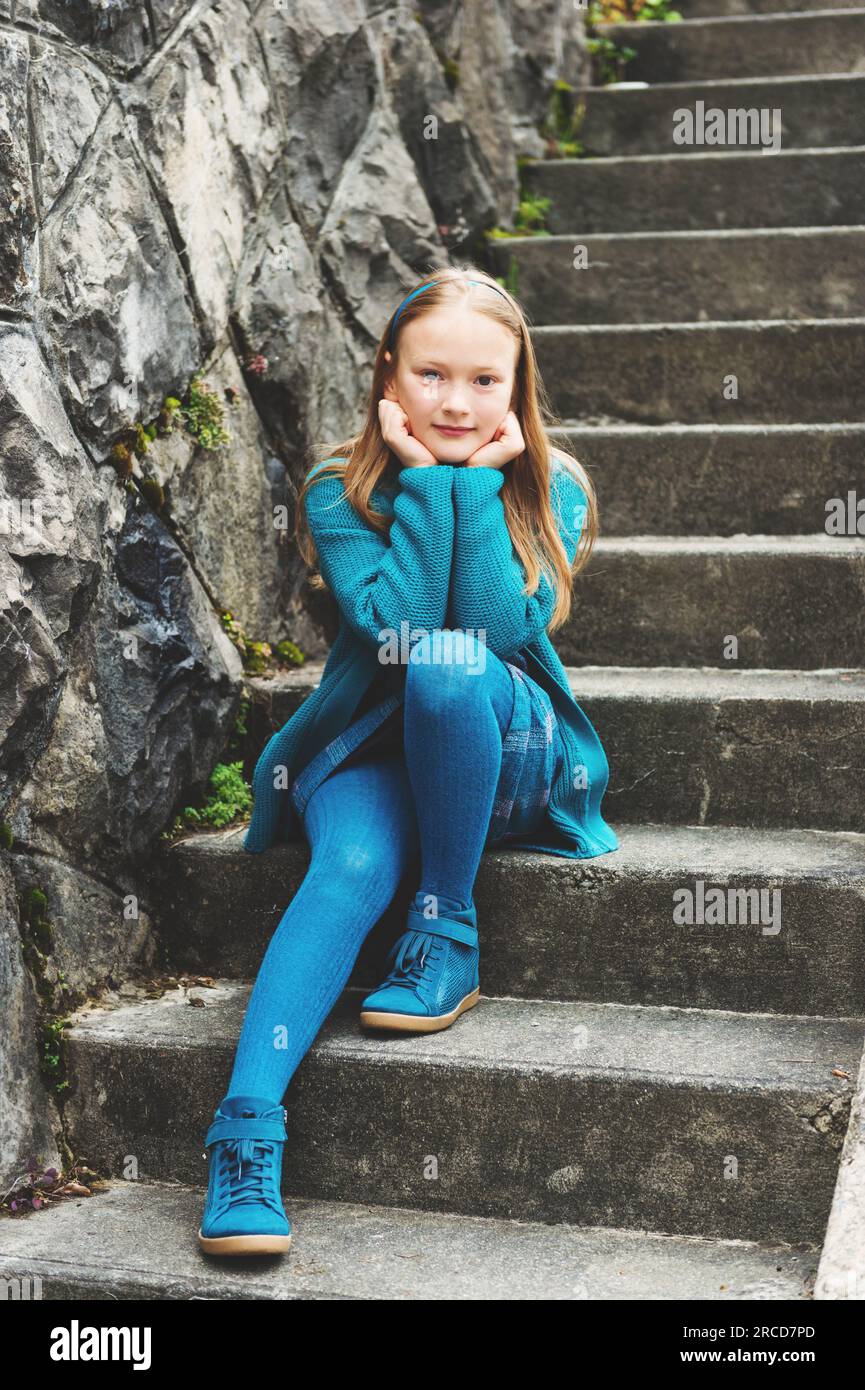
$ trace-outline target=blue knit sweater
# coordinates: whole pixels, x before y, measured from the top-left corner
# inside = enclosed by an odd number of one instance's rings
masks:
[[[573,858],[589,858],[619,848],[618,839],[599,811],[610,773],[597,732],[572,696],[565,671],[546,631],[556,596],[543,573],[534,595],[524,596],[525,572],[514,549],[500,496],[505,472],[494,468],[438,464],[399,469],[395,492],[380,485],[371,493],[371,505],[393,519],[388,536],[367,525],[346,497],[339,477],[329,473],[309,488],[304,504],[322,575],[338,603],[341,616],[338,636],[329,654],[319,686],[266,745],[256,765],[253,780],[254,806],[243,846],[248,852],[260,853],[276,842],[304,838],[290,795],[292,781],[322,747],[346,729],[381,665],[377,659],[384,629],[431,630],[448,626],[485,632],[486,647],[503,659],[521,651],[530,675],[551,694],[564,742],[564,761],[547,806],[548,833],[523,847]],[[550,498],[567,557],[572,564],[586,513],[586,494],[554,454],[551,458]]]

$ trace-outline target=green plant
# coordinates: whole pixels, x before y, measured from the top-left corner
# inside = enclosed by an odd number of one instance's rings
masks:
[[[550,236],[549,230],[542,226],[552,202],[551,198],[538,196],[521,191],[513,229],[494,227],[484,232],[484,237],[493,240],[530,236]]]
[[[247,691],[244,686],[233,728],[227,744],[227,751],[229,756],[243,755],[243,740],[247,738],[249,732],[246,721],[250,710],[251,702]]]
[[[7,850],[11,850],[13,846],[14,840],[13,833],[11,827],[6,821],[0,822],[0,845]]]
[[[666,22],[678,22],[682,20],[681,12],[670,8],[672,0],[592,0],[587,10],[587,25],[594,25],[600,23],[624,23],[653,21]]]
[[[42,1029],[43,1049],[41,1063],[41,1072],[46,1079],[54,1082],[54,1089],[56,1093],[68,1088],[69,1082],[65,1075],[65,1060],[63,1032],[67,1020],[54,1016],[50,1016],[43,1020]]]
[[[209,791],[201,807],[185,807],[175,822],[175,828],[209,826],[215,828],[222,828],[251,811],[252,793],[250,786],[243,777],[243,766],[241,761],[227,764],[218,763],[209,777]]]
[[[180,409],[181,403],[177,398],[169,396],[165,398],[163,405],[156,419],[155,426],[155,432],[160,435],[165,435],[173,432],[176,412]]]
[[[230,437],[224,426],[224,402],[219,393],[202,381],[200,372],[193,375],[187,395],[187,405],[180,405],[179,412],[183,418],[187,430],[204,450],[213,450],[230,441]]]
[[[552,204],[552,200],[548,197],[523,193],[518,204],[517,213],[514,221],[515,235],[545,235],[549,234],[543,225],[548,211]]]
[[[11,1186],[0,1198],[0,1209],[10,1215],[17,1215],[28,1211],[37,1211],[52,1204],[55,1198],[77,1198],[92,1195],[94,1190],[101,1190],[108,1185],[85,1163],[74,1163],[66,1170],[59,1170],[53,1166],[41,1168],[42,1155],[28,1157],[26,1171],[15,1178]]]
[[[629,45],[619,46],[605,36],[597,36],[588,38],[587,47],[593,61],[593,76],[595,85],[602,86],[617,83],[623,79],[625,66],[637,56],[637,51]]]
[[[554,83],[551,91],[547,114],[539,127],[539,133],[547,142],[547,158],[572,158],[584,154],[584,147],[576,137],[585,117],[586,105],[585,100],[575,100],[573,85],[559,78]]]

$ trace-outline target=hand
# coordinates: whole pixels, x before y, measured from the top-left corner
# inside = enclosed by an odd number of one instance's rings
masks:
[[[438,462],[426,447],[411,434],[408,417],[399,403],[382,398],[378,403],[379,424],[386,443],[405,467],[414,467],[436,465]]]
[[[478,449],[466,460],[465,467],[485,466],[501,469],[508,462],[522,453],[526,447],[518,420],[514,412],[510,410],[494,433],[493,440]]]

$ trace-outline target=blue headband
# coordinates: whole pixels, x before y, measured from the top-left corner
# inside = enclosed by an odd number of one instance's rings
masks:
[[[395,340],[397,323],[403,310],[410,301],[427,289],[444,282],[432,281],[424,284],[412,291],[402,302],[397,310],[392,322],[389,335],[389,347],[393,348]],[[489,289],[494,289],[504,297],[507,298],[504,291],[486,281],[470,280],[466,283],[484,285]]]

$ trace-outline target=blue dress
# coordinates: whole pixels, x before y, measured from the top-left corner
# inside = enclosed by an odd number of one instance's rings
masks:
[[[528,675],[525,660],[518,651],[512,661],[504,661],[514,684],[513,712],[502,742],[502,760],[485,847],[519,843],[521,837],[535,831],[542,819],[563,760],[561,734],[549,694]],[[396,663],[382,666],[359,704],[351,724],[318,753],[291,784],[292,805],[301,819],[310,797],[323,780],[338,767],[376,747],[377,751],[403,751],[403,714],[406,666]]]

